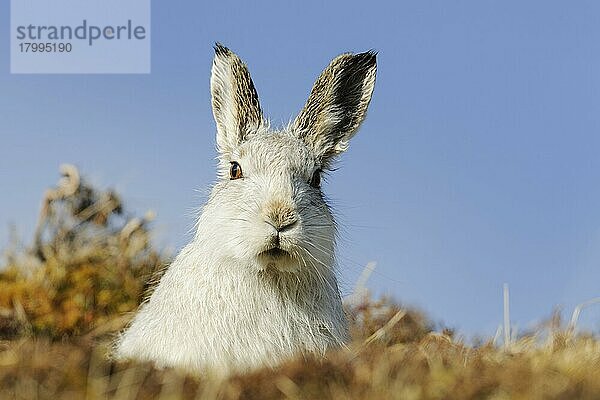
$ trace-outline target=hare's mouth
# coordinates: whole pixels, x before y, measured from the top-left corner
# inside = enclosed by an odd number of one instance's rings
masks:
[[[291,257],[290,253],[278,247],[274,247],[272,248],[267,250],[260,253],[259,256],[267,257],[273,259],[278,259],[287,257]]]
[[[279,246],[274,246],[264,250],[258,254],[258,260],[260,264],[264,268],[290,272],[295,271],[298,267],[298,263],[295,257],[290,252],[283,249]]]

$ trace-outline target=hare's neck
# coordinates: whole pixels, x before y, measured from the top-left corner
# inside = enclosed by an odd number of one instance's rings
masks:
[[[308,269],[298,272],[286,272],[275,270],[260,270],[250,263],[246,265],[232,257],[221,254],[212,247],[203,245],[202,241],[195,240],[183,249],[169,269],[166,275],[172,274],[172,279],[180,283],[184,283],[188,295],[205,297],[236,298],[244,298],[248,301],[259,302],[268,298],[272,301],[294,302],[301,306],[314,307],[319,303],[328,304],[339,301],[339,293],[335,276],[332,269]]]

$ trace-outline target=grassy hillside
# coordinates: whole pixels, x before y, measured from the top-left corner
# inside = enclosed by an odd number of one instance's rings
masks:
[[[348,307],[351,323],[352,342],[347,349],[331,352],[325,360],[291,360],[276,370],[263,370],[219,381],[204,377],[186,377],[181,371],[157,370],[146,364],[118,364],[107,358],[114,335],[124,326],[168,260],[151,246],[151,214],[141,217],[129,214],[115,193],[95,189],[85,183],[74,168],[67,166],[57,187],[46,192],[33,244],[25,247],[10,245],[0,269],[0,399],[282,399],[600,399],[600,340],[591,336],[574,335],[557,322],[540,331],[519,339],[505,349],[488,342],[475,347],[464,344],[449,331],[437,332],[424,315],[384,300],[374,301],[368,299]]]

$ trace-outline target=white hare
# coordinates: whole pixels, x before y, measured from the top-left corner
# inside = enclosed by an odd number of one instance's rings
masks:
[[[224,373],[239,372],[262,366],[274,366],[292,355],[323,355],[328,349],[343,345],[347,338],[347,324],[335,275],[334,253],[336,226],[330,209],[320,188],[320,176],[346,148],[365,117],[375,83],[376,53],[343,54],[334,59],[318,78],[302,111],[289,126],[273,132],[263,117],[257,94],[246,65],[229,49],[217,44],[212,68],[211,87],[213,113],[216,122],[219,157],[219,177],[199,218],[196,236],[180,253],[164,274],[148,301],[142,306],[129,327],[120,337],[116,349],[117,358],[153,361],[160,366],[175,366],[191,371],[215,370]]]

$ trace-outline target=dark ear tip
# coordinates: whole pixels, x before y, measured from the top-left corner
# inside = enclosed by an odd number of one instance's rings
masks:
[[[362,53],[355,54],[353,58],[355,59],[358,64],[364,65],[368,67],[376,66],[377,62],[377,58],[378,52],[372,49]]]
[[[215,52],[215,55],[220,56],[227,56],[231,54],[231,51],[226,47],[220,43],[218,42],[217,41],[213,47]]]

